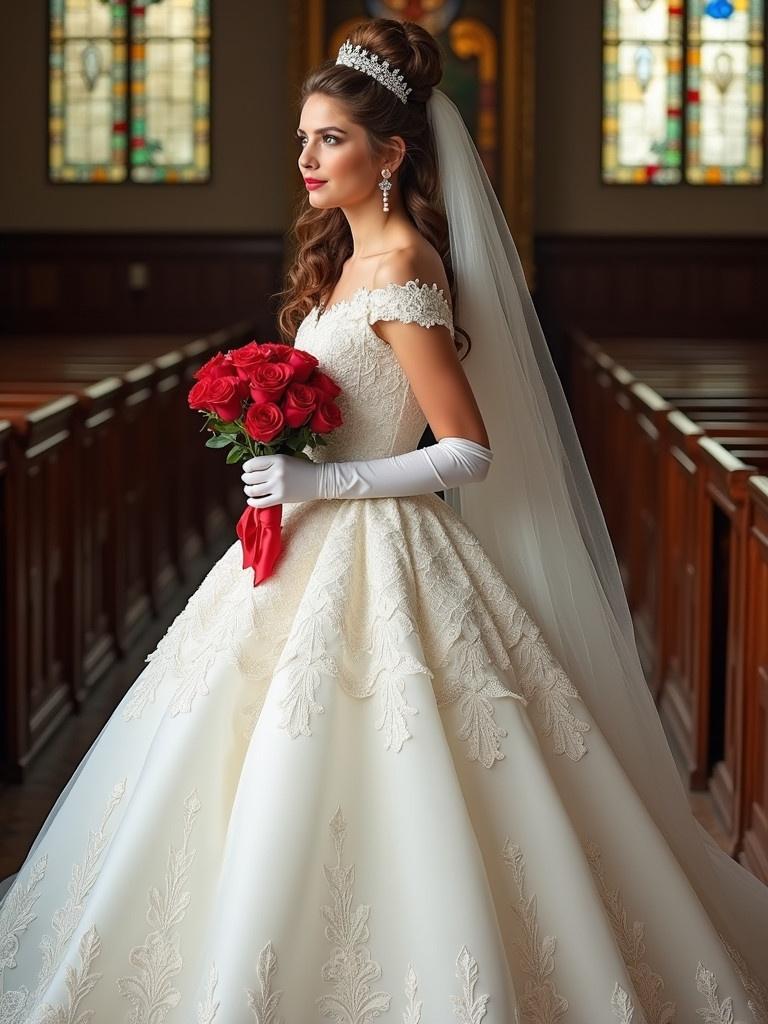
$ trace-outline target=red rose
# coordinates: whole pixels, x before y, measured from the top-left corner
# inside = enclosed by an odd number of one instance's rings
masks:
[[[316,408],[318,403],[322,396],[316,389],[301,383],[293,383],[286,389],[283,407],[286,422],[291,427],[300,427],[306,423]]]
[[[285,422],[282,410],[275,402],[264,402],[259,404],[252,404],[248,409],[243,422],[246,431],[251,438],[262,443],[268,443],[281,433],[284,428]]]
[[[341,388],[327,375],[318,369],[316,369],[305,382],[315,388],[327,397],[333,398],[337,396],[341,393]]]
[[[237,349],[233,350],[231,354],[232,364],[238,376],[245,380],[247,380],[257,365],[271,361],[271,357],[268,346],[260,344],[254,341]]]
[[[209,409],[222,420],[226,422],[232,422],[241,416],[243,399],[248,395],[247,385],[237,377],[230,376],[217,378],[207,381],[208,387],[206,398]]]
[[[248,381],[251,396],[256,403],[273,402],[279,401],[287,386],[293,381],[295,374],[294,368],[284,363],[261,362],[256,364],[249,376]]]
[[[224,376],[230,376],[234,373],[232,362],[229,354],[218,352],[197,370],[193,375],[196,380],[213,379]]]
[[[204,378],[196,383],[189,392],[188,399],[189,406],[194,409],[200,409],[213,413],[223,420],[230,421],[237,419],[242,411],[242,400],[247,394],[247,390],[237,377],[220,377]]]
[[[284,346],[290,350],[288,355],[284,361],[295,369],[295,380],[302,383],[305,383],[317,366],[318,362],[317,358],[313,355],[305,350],[292,348],[289,346]]]
[[[272,343],[264,342],[261,347],[268,352],[270,361],[276,361],[287,362],[290,355],[294,350],[293,346],[277,343]]]
[[[208,398],[209,388],[211,383],[214,378],[203,378],[193,385],[188,394],[188,404],[190,408],[198,410],[212,411]]]
[[[310,428],[313,432],[324,433],[332,430],[341,425],[343,421],[342,415],[339,408],[332,399],[326,399],[321,397],[317,408],[310,421]]]

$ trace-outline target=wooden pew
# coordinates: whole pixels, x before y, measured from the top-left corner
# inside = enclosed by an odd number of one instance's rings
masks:
[[[708,705],[705,722],[708,727],[708,763],[712,766],[708,785],[719,816],[726,830],[728,851],[736,853],[742,835],[745,737],[744,732],[744,633],[746,617],[746,598],[747,482],[755,473],[768,471],[768,437],[733,439],[719,442],[707,436],[700,439],[699,446],[704,455],[707,507],[703,527],[710,540],[710,560],[712,576],[709,588],[712,598],[707,609],[702,601],[699,629],[704,648],[700,663],[701,673],[695,684],[708,698],[701,703]]]
[[[19,607],[33,610],[12,623],[8,600],[2,622],[8,629],[6,691],[11,709],[2,760],[5,777],[21,780],[28,764],[66,714],[83,702],[104,671],[136,641],[151,618],[161,613],[182,579],[201,577],[214,557],[235,540],[234,525],[243,503],[238,467],[227,467],[220,453],[205,448],[195,414],[187,408],[186,397],[195,369],[219,348],[236,347],[252,338],[251,325],[243,322],[203,339],[187,340],[182,347],[169,350],[161,337],[137,347],[152,357],[140,363],[123,348],[128,339],[118,338],[110,351],[87,340],[73,353],[70,339],[4,339],[4,358],[0,367],[0,391],[5,393],[13,445],[25,419],[34,425],[37,406],[71,403],[68,434],[71,494],[63,506],[70,518],[67,528],[69,568],[57,577],[56,601],[50,619],[57,634],[58,669],[34,684],[31,696],[20,691],[27,673],[27,652],[40,651],[38,608],[53,608],[34,591]],[[20,458],[12,459],[4,490],[8,508],[26,500],[31,484],[18,485]],[[6,515],[5,546],[20,553],[14,569],[14,586],[25,587],[23,550]],[[13,522],[29,534],[24,516],[16,514]],[[53,568],[64,564],[59,554],[44,561]],[[35,703],[40,692],[46,697],[42,713]],[[36,541],[40,525],[33,519],[30,529]]]
[[[663,623],[664,537],[657,534],[664,506],[659,452],[665,419],[678,400],[686,406],[692,418],[715,416],[719,425],[733,417],[736,431],[747,418],[747,410],[768,421],[768,382],[762,360],[755,374],[751,365],[739,363],[732,344],[701,346],[665,341],[660,346],[654,339],[595,341],[577,332],[573,349],[574,415],[582,437],[586,456],[613,543],[633,617],[641,660],[654,696],[658,699],[664,671]],[[762,347],[750,344],[739,348],[747,360],[762,352]],[[689,380],[687,364],[696,363],[697,379]],[[728,412],[723,409],[738,397],[739,410]],[[727,365],[728,380],[711,374],[721,374]],[[624,364],[617,363],[617,354],[624,358]],[[644,372],[643,380],[637,379],[636,372]]]
[[[74,418],[73,436],[75,447],[73,471],[73,520],[72,549],[73,657],[69,672],[75,705],[82,703],[90,689],[113,664],[117,656],[116,630],[118,597],[115,563],[117,543],[113,478],[120,456],[120,411],[124,385],[118,377],[110,377],[94,384],[64,385],[54,381],[35,384],[24,382],[2,382],[6,400],[16,399],[34,389],[51,395],[73,393],[78,400],[78,413]]]
[[[694,343],[669,339],[592,339],[576,336],[572,350],[572,409],[622,570],[642,661],[667,731],[682,754],[690,787],[709,788],[726,836],[727,849],[765,881],[768,877],[768,736],[765,661],[765,483],[757,484],[758,474],[768,472],[768,342],[739,343],[729,339]]]
[[[768,476],[753,477],[747,483],[747,540],[746,549],[747,611],[744,635],[744,716],[745,760],[743,798],[744,836],[739,858],[740,862],[768,885],[768,758],[765,753],[768,740]]]
[[[49,395],[27,395],[15,404],[0,405],[0,419],[11,422],[11,436],[7,446],[8,473],[5,494],[6,551],[3,653],[3,712],[2,763],[6,776],[20,779],[26,765],[71,709],[71,691],[66,672],[72,660],[72,606],[69,595],[72,572],[72,484],[73,454],[72,433],[77,400],[71,395],[51,400]]]

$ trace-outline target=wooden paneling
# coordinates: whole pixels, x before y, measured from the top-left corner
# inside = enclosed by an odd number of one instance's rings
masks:
[[[79,333],[108,332],[109,336],[119,333],[191,331],[203,335],[242,318],[252,322],[258,335],[272,339],[275,307],[268,300],[282,285],[283,241],[280,236],[108,234],[0,234],[0,334],[16,332]]]
[[[671,338],[717,337],[764,338],[768,315],[768,238],[690,237],[643,238],[605,235],[564,237],[539,234],[535,247],[536,281],[535,301],[554,359],[568,391],[570,369],[568,335],[575,326],[598,338],[616,335],[657,338],[661,329]]]

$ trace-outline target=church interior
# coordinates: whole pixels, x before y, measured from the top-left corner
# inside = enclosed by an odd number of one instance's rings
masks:
[[[256,0],[42,0],[6,5],[0,43],[0,106],[5,142],[0,179],[0,876],[16,871],[62,788],[178,613],[233,538],[244,500],[238,469],[204,446],[186,398],[196,370],[217,351],[277,337],[275,300],[291,257],[290,224],[306,193],[296,161],[297,88],[307,68],[332,55],[360,19],[390,17],[422,21],[446,53],[445,89],[461,108],[508,220],[610,531],[646,677],[697,818],[729,854],[768,885],[768,183],[765,166],[765,12],[759,0],[666,3],[661,0],[408,0],[294,0],[277,4]]]

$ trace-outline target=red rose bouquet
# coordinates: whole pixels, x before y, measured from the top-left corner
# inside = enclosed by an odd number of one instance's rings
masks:
[[[206,447],[228,449],[226,460],[229,465],[257,455],[285,454],[311,461],[304,449],[327,444],[324,435],[342,424],[341,413],[334,400],[342,391],[332,379],[317,368],[318,360],[310,353],[289,345],[253,341],[240,348],[216,354],[194,373],[196,381],[188,395],[188,405],[206,416],[203,428],[213,434],[206,442]],[[243,568],[254,568],[254,586],[270,576],[281,549],[280,531],[282,504],[262,508],[246,507],[235,528],[243,549]]]

